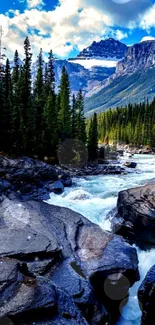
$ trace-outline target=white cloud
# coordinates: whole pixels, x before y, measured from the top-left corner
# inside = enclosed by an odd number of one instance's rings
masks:
[[[144,8],[148,7],[150,0],[132,0],[125,3],[115,3],[111,0],[59,0],[59,5],[50,11],[41,10],[41,8],[44,4],[43,0],[26,0],[28,7],[22,14],[17,10],[10,10],[11,16],[7,16],[1,15],[0,22],[3,17],[6,32],[2,43],[7,47],[8,56],[12,56],[13,52],[17,49],[21,57],[23,56],[23,42],[25,37],[29,34],[30,39],[35,58],[41,47],[44,52],[48,52],[52,47],[54,53],[58,56],[65,57],[70,56],[71,51],[74,49],[81,50],[89,46],[94,41],[99,41],[104,38],[111,37],[121,40],[127,37],[127,33],[120,28],[116,30],[114,28],[115,25],[119,26],[130,23],[133,28],[135,23],[131,22],[134,16],[132,12],[130,20],[131,3],[132,1],[132,11],[134,12],[135,5],[137,6],[135,11],[138,17],[138,13],[143,12]],[[146,15],[151,15],[148,9],[141,21],[142,26],[146,25]]]
[[[43,0],[27,0],[27,3],[29,8],[33,8],[37,7],[41,8],[44,4]]]
[[[128,34],[120,30],[116,30],[115,33],[115,38],[119,40],[121,40],[128,37]]]
[[[142,38],[140,42],[149,41],[155,41],[155,37],[150,36],[146,36]]]
[[[143,29],[148,31],[148,33],[151,27],[155,27],[155,4],[150,8],[149,8],[141,18],[140,23],[140,27]]]

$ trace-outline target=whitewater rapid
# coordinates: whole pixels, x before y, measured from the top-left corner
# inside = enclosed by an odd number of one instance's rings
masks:
[[[48,203],[64,207],[67,207],[75,211],[80,213],[90,220],[106,230],[111,230],[111,218],[112,216],[111,211],[116,208],[118,195],[119,191],[130,188],[133,188],[139,185],[146,185],[150,180],[155,179],[155,156],[149,155],[135,155],[131,159],[132,161],[137,162],[137,168],[133,170],[129,169],[127,175],[110,175],[92,176],[80,178],[73,178],[73,186],[70,188],[66,188],[62,195],[51,194]],[[139,267],[141,278],[130,290],[130,297],[128,303],[124,308],[122,312],[122,317],[117,325],[140,325],[141,312],[139,306],[137,298],[137,291],[148,270],[155,264],[155,249],[151,249],[150,251],[142,251],[137,248],[139,260]],[[122,157],[120,163],[124,162]]]

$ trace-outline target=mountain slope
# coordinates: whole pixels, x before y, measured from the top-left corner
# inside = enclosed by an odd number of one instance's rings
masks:
[[[81,88],[84,92],[85,94],[89,91],[90,91],[95,87],[101,87],[103,83],[103,81],[113,74],[114,74],[115,70],[115,68],[110,68],[98,67],[94,67],[90,69],[86,69],[82,66],[79,64],[73,63],[66,60],[60,60],[56,59],[55,61],[54,59],[54,66],[56,82],[56,88],[58,89],[60,82],[62,67],[65,66],[69,75],[70,82],[72,91],[75,93]],[[35,62],[32,67],[32,79],[34,80],[36,76],[38,67],[38,63],[36,62]],[[45,68],[45,63],[44,65],[44,70]]]
[[[131,103],[137,103],[147,98],[151,101],[155,95],[155,41],[147,41],[129,47],[124,59],[118,63],[116,69],[116,73],[107,80],[104,84],[101,89],[90,97],[85,99],[86,112],[97,112],[102,111],[110,107],[114,107],[119,106],[126,105],[130,102]]]
[[[105,110],[109,108],[113,108],[117,106],[123,106],[129,103],[137,103],[142,102],[148,98],[148,100],[152,100],[155,96],[155,67],[142,71],[138,71],[134,73],[129,75],[119,76],[116,78],[108,85],[96,94],[89,98],[85,98],[85,107],[87,115],[92,114],[94,112],[100,112]]]

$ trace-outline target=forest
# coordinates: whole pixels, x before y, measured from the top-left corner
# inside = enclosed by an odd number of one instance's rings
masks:
[[[112,143],[116,144],[118,143],[127,144],[131,144],[134,146],[146,145],[155,148],[155,99],[150,103],[147,101],[143,103],[133,105],[129,104],[127,107],[121,107],[114,109],[110,109],[104,112],[98,114],[98,135],[100,143]]]
[[[42,158],[45,156],[52,157],[54,162],[58,162],[59,150],[67,139],[73,139],[70,143],[70,159],[82,160],[83,151],[88,150],[89,160],[96,158],[97,148],[91,145],[91,137],[94,142],[91,129],[89,133],[88,146],[86,147],[87,140],[86,129],[86,124],[84,114],[84,98],[81,89],[76,96],[71,96],[69,77],[65,68],[63,66],[59,90],[56,94],[55,88],[55,75],[54,70],[52,49],[49,53],[48,62],[44,64],[42,48],[37,59],[38,64],[37,73],[35,78],[32,82],[32,56],[29,38],[27,37],[24,43],[24,51],[25,55],[22,66],[19,62],[19,55],[15,50],[13,68],[10,68],[10,63],[7,58],[6,63],[0,70],[0,152],[14,153],[18,155],[22,154]],[[97,129],[97,120],[95,117],[94,121]],[[79,152],[75,154],[74,145]]]
[[[19,64],[19,55],[15,50],[13,66],[11,68],[8,58],[5,65],[1,66],[0,73],[0,151],[6,153],[18,155],[25,155],[38,158],[51,157],[52,163],[58,163],[62,161],[68,163],[84,163],[88,160],[93,161],[97,160],[98,146],[98,141],[101,143],[117,143],[132,144],[136,146],[145,145],[155,147],[155,100],[151,103],[148,102],[134,105],[129,104],[128,107],[122,108],[110,109],[97,115],[96,112],[89,120],[85,121],[84,110],[84,96],[81,89],[75,96],[70,88],[69,76],[64,66],[62,69],[62,73],[58,91],[56,93],[55,77],[53,61],[54,60],[52,50],[49,52],[48,63],[44,62],[42,48],[40,51],[37,62],[37,72],[34,80],[32,80],[32,56],[29,38],[27,37],[24,42],[24,56],[23,65]]]

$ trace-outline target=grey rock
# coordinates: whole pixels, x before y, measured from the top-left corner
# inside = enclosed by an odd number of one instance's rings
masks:
[[[149,185],[139,187],[132,189],[127,190],[119,192],[117,208],[118,207],[118,218],[121,217],[123,220],[122,225],[119,230],[120,235],[123,227],[125,231],[126,235],[127,236],[138,243],[144,247],[149,246],[154,246],[155,244],[155,198],[155,184],[147,184]]]
[[[138,292],[138,295],[140,307],[142,311],[141,325],[154,325],[155,323],[154,307],[155,295],[155,264],[149,271],[146,276],[141,285]]]
[[[0,178],[1,176],[0,185],[0,192],[6,192],[10,189],[19,192],[26,200],[31,198],[37,200],[41,200],[49,198],[49,192],[46,186],[50,181],[50,184],[57,182],[61,177],[62,186],[61,184],[61,189],[63,192],[63,186],[72,186],[72,181],[68,173],[63,171],[62,168],[39,161],[26,157],[21,157],[17,159],[12,159],[4,156],[0,156]],[[58,187],[56,184],[53,186]]]
[[[138,163],[132,162],[125,162],[124,165],[125,167],[132,168],[136,168],[137,164]]]
[[[2,289],[4,287],[4,293],[0,291],[0,301],[4,302],[0,308],[0,313],[1,317],[10,317],[17,325],[19,321],[24,324],[33,321],[46,323],[51,320],[52,324],[58,322],[66,324],[83,324],[96,325],[109,324],[110,320],[107,310],[111,316],[114,313],[117,319],[119,315],[119,307],[114,298],[109,302],[109,298],[105,292],[105,285],[108,281],[112,289],[115,282],[115,292],[121,293],[120,301],[127,296],[129,288],[133,283],[139,279],[137,254],[135,249],[128,244],[120,237],[104,231],[79,214],[69,209],[50,205],[44,202],[28,201],[21,201],[13,196],[11,200],[7,198],[3,194],[3,200],[0,205],[0,254],[1,258],[6,260],[11,258],[11,262],[7,262],[6,274],[2,283]],[[123,277],[128,278],[128,283],[122,285]],[[9,267],[12,278],[7,280],[7,274],[9,274]],[[47,309],[46,317],[42,310]],[[12,258],[16,258],[16,262],[12,262]],[[34,310],[38,311],[34,317]],[[7,300],[7,305],[3,300]],[[50,297],[50,289],[52,293]]]
[[[48,185],[48,189],[50,192],[54,192],[55,194],[59,194],[63,193],[64,189],[64,187],[63,183],[59,180],[59,181],[54,182],[56,183],[50,184]]]
[[[56,297],[55,288],[49,280],[41,278],[42,277],[36,279],[32,278],[27,278],[23,279],[23,280],[16,289],[16,291],[12,291],[12,297],[7,298],[0,305],[0,317],[9,316],[7,317],[18,315],[16,314],[21,314],[41,309],[48,309],[48,308],[52,309],[55,307],[56,303]]]
[[[132,46],[128,47],[128,51],[127,51],[124,59],[119,63],[118,64],[116,70],[116,75],[131,73],[135,72],[135,71],[147,68],[154,65],[155,53],[155,42],[154,40],[150,41],[140,42],[142,43],[135,44]]]

